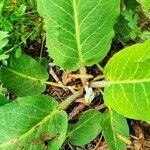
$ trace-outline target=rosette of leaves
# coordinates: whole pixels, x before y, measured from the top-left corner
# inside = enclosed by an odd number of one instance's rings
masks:
[[[125,149],[127,139],[129,135],[129,131],[126,119],[125,117],[150,122],[150,49],[150,41],[148,40],[143,43],[133,45],[122,50],[113,56],[106,65],[104,69],[104,81],[91,82],[90,86],[104,87],[104,101],[108,108],[103,115],[97,110],[88,110],[78,119],[76,123],[68,124],[67,114],[64,110],[72,101],[82,95],[82,91],[75,92],[73,95],[59,104],[56,100],[51,97],[40,94],[45,90],[48,77],[46,68],[30,57],[25,55],[17,59],[12,59],[8,66],[2,66],[1,71],[1,79],[3,84],[10,91],[19,96],[14,102],[6,103],[0,107],[1,120],[0,121],[0,131],[1,135],[0,142],[0,149],[9,149],[13,150],[20,149],[44,149],[57,150],[61,147],[65,140],[73,145],[80,146],[84,146],[90,142],[102,132],[108,145],[110,150],[118,150]],[[56,64],[67,70],[76,70],[83,66],[91,66],[101,61],[106,55],[109,50],[112,38],[114,34],[113,27],[119,14],[119,0],[114,1],[110,0],[60,0],[38,0],[37,3],[39,12],[44,19],[48,51],[50,56],[52,57]]]

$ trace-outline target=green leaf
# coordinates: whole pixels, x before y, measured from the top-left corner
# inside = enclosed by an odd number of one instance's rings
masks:
[[[73,125],[72,123],[70,128],[70,130],[68,134],[68,141],[72,144],[77,146],[81,146],[85,145],[89,143],[95,138],[96,138],[101,131],[100,120],[101,122],[101,113],[99,111],[95,110],[91,110],[86,112],[81,116],[81,117],[77,123]]]
[[[67,114],[63,111],[59,111],[58,107],[58,103],[52,98],[47,96],[35,96],[31,97],[28,97],[20,98],[12,102],[1,107],[0,108],[0,142],[0,149],[3,150],[22,150],[20,149],[41,150],[47,149],[54,150],[58,150],[61,146],[65,139],[66,134],[67,130]]]
[[[8,42],[8,32],[2,31],[0,31],[0,50],[6,46]]]
[[[23,4],[19,7],[18,12],[18,16],[20,16],[24,15],[24,14],[26,10],[26,6],[27,5]]]
[[[12,59],[10,65],[8,66],[3,66],[1,70],[1,80],[5,87],[10,91],[14,93],[19,96],[37,95],[41,93],[45,90],[46,86],[44,82],[48,79],[48,74],[46,69],[32,58],[26,55],[22,55],[21,57],[17,59],[15,58]]]
[[[2,106],[8,103],[9,101],[7,98],[2,95],[0,95],[0,106]]]
[[[114,34],[113,27],[116,21],[117,16],[119,15],[120,1],[118,0],[93,0],[95,1],[87,0],[38,0],[37,2],[39,14],[44,18],[48,50],[49,54],[54,60],[56,64],[65,69],[70,70],[75,70],[79,69],[83,65],[90,66],[101,61],[106,55],[110,47],[111,42]]]
[[[15,51],[15,57],[17,58],[21,57],[22,53],[22,50],[20,46],[16,48]]]
[[[141,44],[136,44],[125,49],[119,52],[112,57],[108,63],[105,68],[104,73],[105,76],[108,81],[108,86],[105,88],[104,93],[104,100],[106,105],[113,109],[120,114],[121,114],[126,117],[134,119],[143,120],[149,122],[150,122],[150,68],[150,40],[147,40],[147,41]]]
[[[126,144],[120,139],[119,138],[119,137],[128,138],[129,136],[129,130],[128,125],[126,119],[115,112],[111,110],[108,112],[103,114],[102,120],[101,123],[102,128],[105,140],[109,146],[109,150],[121,150],[125,149]]]
[[[8,32],[12,32],[12,31],[14,27],[12,23],[8,20],[4,20],[2,23],[2,28],[3,30]]]

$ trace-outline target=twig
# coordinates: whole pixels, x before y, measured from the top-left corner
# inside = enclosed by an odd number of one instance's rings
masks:
[[[93,150],[98,150],[99,146],[101,146],[102,142],[102,134],[101,136],[98,141],[98,142]]]
[[[85,75],[81,74],[69,74],[70,77],[74,78],[87,79],[92,79],[94,77],[92,75],[88,74]]]
[[[93,109],[100,110],[101,110],[107,107],[106,106],[105,104],[102,104],[98,106]]]
[[[55,73],[53,69],[51,67],[49,71],[49,72],[58,84],[63,85],[65,86],[63,87],[66,87],[60,80],[56,74]],[[70,86],[67,86],[68,89],[73,93],[77,92]]]
[[[69,115],[68,119],[71,120],[81,112],[86,106],[83,104],[82,104],[78,106],[74,108],[74,109]]]
[[[55,73],[53,69],[54,68],[50,68],[49,72],[57,83],[62,84],[63,84]]]

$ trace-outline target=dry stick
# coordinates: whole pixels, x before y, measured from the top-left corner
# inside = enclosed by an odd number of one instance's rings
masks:
[[[75,90],[70,86],[65,86],[60,80],[57,76],[52,68],[51,67],[49,72],[55,80],[57,82],[59,83],[57,84],[63,85],[69,89],[72,93],[75,93]]]
[[[101,110],[107,107],[106,106],[105,104],[102,104],[94,108],[96,110]]]
[[[99,147],[101,142],[102,142],[102,134],[100,138],[98,141],[98,142],[93,150],[98,150]]]
[[[57,76],[52,68],[50,68],[49,72],[57,83],[62,84],[63,84]]]
[[[86,106],[83,104],[80,105],[74,108],[74,110],[69,114],[68,119],[71,120],[81,112]]]

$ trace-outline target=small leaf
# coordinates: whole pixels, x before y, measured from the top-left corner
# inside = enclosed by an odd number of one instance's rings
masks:
[[[120,0],[93,0],[95,1],[87,0],[37,0],[38,11],[43,18],[44,18],[48,50],[50,57],[54,59],[55,63],[61,67],[67,70],[77,70],[83,65],[87,66],[91,66],[101,61],[107,54],[109,50],[114,33],[113,27],[119,14],[120,4]]]
[[[101,131],[100,120],[101,122],[101,113],[99,111],[95,110],[92,110],[85,112],[81,117],[77,123],[75,125],[71,124],[71,128],[68,134],[68,141],[72,144],[77,146],[81,146],[85,145],[89,143],[95,138],[96,138]]]
[[[18,12],[18,16],[20,16],[24,15],[24,14],[26,10],[26,6],[23,4],[19,7]]]
[[[16,51],[15,54],[16,59],[17,58],[21,57],[22,53],[21,47],[18,47],[14,50]]]
[[[4,31],[11,32],[13,29],[14,28],[12,23],[8,20],[4,20],[2,23],[2,27]]]
[[[59,111],[58,107],[58,103],[53,99],[51,97],[45,96],[35,96],[31,97],[26,97],[20,98],[12,102],[1,107],[0,108],[0,142],[0,149],[3,150],[9,149],[10,150],[28,149],[33,150],[37,150],[35,149],[42,150],[46,149],[55,150],[59,150],[63,142],[64,142],[67,130],[67,114],[63,111]]]
[[[102,128],[104,136],[106,141],[109,146],[109,150],[121,150],[125,149],[125,145],[124,141],[119,138],[120,136],[123,137],[128,138],[129,136],[129,130],[128,125],[126,119],[115,112],[111,110],[108,112],[103,114],[102,120],[101,123]]]
[[[0,50],[7,45],[8,41],[8,32],[2,31],[0,31]]]
[[[150,122],[150,68],[150,40],[147,40],[147,41],[141,44],[136,44],[125,49],[119,52],[113,56],[107,64],[105,68],[104,73],[106,79],[109,80],[109,84],[104,90],[104,100],[106,105],[113,109],[120,114],[126,117],[139,120]]]
[[[1,69],[1,80],[5,87],[10,91],[14,93],[19,96],[37,95],[41,93],[45,90],[46,86],[44,83],[48,78],[48,74],[46,69],[32,58],[26,55],[22,55],[21,57],[17,59],[15,58],[12,59],[10,65],[8,66],[3,66]]]

